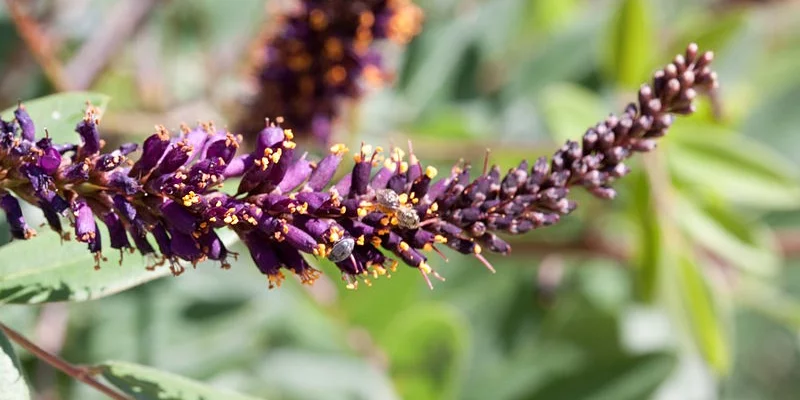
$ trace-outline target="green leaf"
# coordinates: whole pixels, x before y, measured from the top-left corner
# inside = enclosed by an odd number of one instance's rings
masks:
[[[271,351],[266,357],[258,371],[258,379],[259,392],[269,397],[300,400],[311,400],[324,399],[328,400],[377,399],[393,400],[399,398],[395,392],[391,382],[380,369],[358,358],[336,354],[328,354],[301,349],[284,348]]]
[[[769,240],[766,229],[760,225],[758,221],[746,221],[741,215],[733,215],[720,207],[702,208],[686,197],[676,197],[674,213],[681,216],[676,220],[689,238],[712,251],[727,262],[743,270],[763,276],[771,276],[778,272],[780,266],[780,259],[774,246]]]
[[[797,104],[800,104],[800,80],[797,73],[800,68],[800,51],[794,51],[794,63],[785,67],[786,72],[775,71],[775,75],[784,77],[772,85],[779,85],[780,90],[764,91],[758,86],[759,90],[766,98],[751,108],[746,119],[743,124],[742,131],[748,137],[768,145],[777,152],[791,160],[795,171],[800,170],[800,159],[797,155],[800,150],[800,135],[797,130],[800,125],[800,115],[797,111]],[[790,74],[794,80],[788,79]],[[774,68],[771,60],[769,65]]]
[[[533,2],[528,2],[526,11],[530,14],[529,18],[531,23],[526,26],[526,33],[534,33],[538,32],[549,33],[567,27],[571,21],[573,16],[578,9],[579,3],[577,0],[540,0]]]
[[[535,93],[550,83],[564,80],[577,79],[591,70],[595,63],[594,51],[597,40],[591,39],[598,25],[596,18],[585,18],[578,23],[571,25],[563,32],[556,35],[551,39],[537,45],[537,49],[530,56],[530,44],[518,49],[517,53],[524,55],[521,61],[508,66],[511,70],[508,83],[503,89],[503,99],[514,99],[524,94]]]
[[[700,270],[700,266],[689,255],[682,255],[677,261],[677,265],[679,277],[679,286],[684,308],[688,314],[689,321],[695,342],[704,357],[713,370],[719,375],[726,375],[730,370],[732,365],[730,343],[719,311],[716,306],[711,288],[707,284]]]
[[[800,202],[800,180],[798,180],[797,168],[779,155],[752,139],[738,135],[719,127],[691,124],[677,127],[670,139],[670,148],[666,153],[670,169],[675,179],[687,183],[700,193],[709,192],[736,204],[762,209],[794,209]]]
[[[549,131],[554,139],[560,143],[569,139],[576,140],[590,127],[594,125],[604,117],[605,113],[602,101],[592,92],[579,86],[567,83],[549,85],[543,92],[540,101],[545,121]]]
[[[108,361],[96,367],[111,384],[138,400],[165,400],[169,399],[182,400],[255,400],[256,398],[217,388],[171,373],[136,364],[117,361]]]
[[[433,304],[426,305],[409,309],[398,315],[382,335],[384,347],[392,361],[391,366],[392,377],[403,398],[454,398],[460,372],[459,368],[463,361],[466,352],[468,325],[454,309]]]
[[[0,303],[34,304],[59,301],[83,301],[102,298],[170,274],[166,266],[151,272],[145,269],[146,263],[143,257],[137,254],[127,254],[121,266],[116,264],[117,257],[112,256],[110,260],[102,262],[100,271],[93,269],[95,259],[83,243],[73,242],[60,243],[60,237],[52,231],[46,231],[38,237],[25,241],[16,241],[0,248]],[[230,245],[235,239],[233,234],[223,236],[223,241]]]
[[[30,399],[30,393],[23,374],[21,365],[16,355],[12,345],[6,336],[0,331],[0,400],[21,400]]]
[[[607,40],[603,54],[603,69],[606,75],[611,79],[626,87],[635,88],[645,79],[650,72],[656,44],[654,40],[655,34],[655,23],[651,17],[653,13],[648,0],[621,0],[608,28]]]
[[[419,64],[408,78],[408,85],[403,93],[407,99],[412,117],[421,113],[431,106],[436,99],[446,95],[448,91],[452,89],[459,66],[459,62],[473,42],[476,34],[474,18],[459,18],[443,26],[432,26],[425,34],[419,38],[420,44]]]
[[[55,143],[75,142],[78,137],[75,131],[76,124],[83,118],[87,101],[99,110],[101,117],[111,98],[103,94],[91,92],[64,92],[24,102],[23,104],[35,123],[38,137],[43,137],[45,127]],[[12,119],[16,105],[1,112],[2,117],[7,120]]]
[[[659,287],[660,268],[663,262],[664,244],[663,234],[660,219],[654,213],[655,204],[651,192],[651,185],[645,173],[635,171],[627,180],[626,185],[630,185],[631,189],[632,219],[639,227],[639,232],[634,236],[640,240],[635,244],[636,286],[638,295],[644,302],[651,302],[655,300]]]
[[[622,357],[614,362],[600,367],[596,364],[590,363],[580,370],[560,378],[553,379],[529,398],[547,400],[552,399],[635,400],[649,398],[671,373],[677,363],[676,357],[666,353],[655,353],[643,355]]]

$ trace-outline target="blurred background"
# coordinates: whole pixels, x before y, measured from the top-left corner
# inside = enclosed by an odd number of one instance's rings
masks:
[[[448,279],[431,291],[412,269],[351,292],[345,289],[333,265],[321,264],[326,276],[309,289],[292,280],[273,291],[245,255],[228,272],[207,264],[176,278],[163,278],[101,300],[40,306],[0,305],[0,320],[73,363],[89,364],[111,359],[143,364],[258,397],[280,399],[795,399],[800,390],[800,35],[800,1],[590,0],[415,0],[425,13],[424,29],[407,47],[383,43],[387,65],[394,71],[395,82],[369,89],[361,102],[349,104],[333,136],[352,148],[362,141],[386,147],[412,140],[418,157],[444,171],[461,158],[480,163],[486,147],[502,169],[551,153],[568,138],[575,139],[610,112],[620,112],[650,75],[693,41],[714,52],[721,88],[714,103],[702,99],[697,115],[679,120],[654,154],[636,158],[631,175],[617,183],[619,198],[608,203],[576,191],[580,208],[558,225],[514,238],[511,257],[488,256],[498,271],[493,276],[475,260],[448,253],[450,261],[433,260],[433,267]],[[174,130],[181,121],[209,120],[229,126],[254,90],[251,59],[262,32],[276,23],[276,13],[287,1],[7,0],[0,8],[0,108],[64,90],[89,90],[111,96],[100,128],[108,142],[141,141],[159,122]],[[98,393],[59,374],[20,351],[27,376],[39,399],[100,399]],[[8,229],[0,225],[0,242],[8,243]]]

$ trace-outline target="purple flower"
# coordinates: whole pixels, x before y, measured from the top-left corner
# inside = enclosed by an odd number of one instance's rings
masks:
[[[335,0],[326,2],[302,0],[296,10],[285,16],[279,31],[267,38],[257,63],[259,90],[249,106],[248,111],[236,128],[252,143],[266,118],[282,117],[276,121],[295,132],[300,137],[314,140],[324,145],[330,142],[334,125],[346,101],[359,99],[363,94],[364,80],[375,85],[385,80],[388,75],[382,62],[380,53],[372,48],[376,40],[389,40],[404,45],[419,32],[423,17],[421,9],[408,0]]]
[[[163,126],[145,140],[139,159],[129,168],[126,159],[138,147],[130,144],[103,154],[95,111],[91,107],[78,127],[81,145],[53,145],[47,137],[39,141],[20,139],[34,124],[18,114],[16,124],[0,123],[0,204],[8,217],[14,238],[26,239],[34,234],[24,221],[18,198],[42,208],[51,228],[61,233],[60,215],[70,210],[76,239],[87,244],[99,267],[102,256],[101,235],[95,219],[100,218],[107,227],[111,248],[123,250],[133,246],[150,259],[149,269],[167,263],[175,275],[204,260],[214,260],[227,269],[231,255],[218,235],[218,229],[229,228],[245,243],[257,268],[266,275],[269,287],[280,285],[289,270],[304,283],[312,283],[321,273],[309,265],[307,257],[329,260],[339,268],[347,287],[353,288],[395,271],[400,261],[418,271],[430,285],[430,276],[439,277],[429,263],[429,256],[446,246],[477,259],[494,272],[484,252],[508,254],[512,248],[499,234],[518,234],[554,224],[578,206],[568,195],[578,186],[601,198],[614,198],[613,182],[629,173],[625,161],[635,153],[652,150],[658,138],[666,134],[675,116],[693,112],[696,95],[716,88],[716,75],[710,69],[711,53],[699,54],[695,45],[656,74],[652,84],[641,86],[636,102],[587,130],[580,141],[568,141],[549,158],[541,157],[531,163],[523,161],[505,173],[485,160],[479,174],[473,174],[470,164],[460,163],[439,179],[435,168],[424,166],[409,147],[408,155],[395,147],[385,157],[383,149],[361,145],[349,170],[338,173],[348,149],[337,144],[318,162],[297,151],[293,132],[273,123],[259,133],[253,152],[237,155],[240,138],[204,123],[193,129],[184,126],[174,140]],[[242,177],[235,196],[218,191],[226,179],[233,176]],[[153,235],[158,253],[148,238]],[[295,34],[305,28],[296,25]]]

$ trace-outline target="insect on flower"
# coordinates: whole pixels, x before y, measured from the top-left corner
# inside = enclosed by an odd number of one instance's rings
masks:
[[[216,232],[224,228],[233,230],[247,248],[256,267],[266,276],[270,287],[280,286],[288,270],[305,284],[312,284],[320,274],[305,257],[327,258],[337,265],[349,289],[390,273],[401,263],[417,270],[430,285],[429,276],[439,277],[427,259],[440,245],[476,259],[495,272],[484,253],[509,254],[512,248],[500,234],[516,235],[557,223],[578,206],[568,195],[579,186],[598,197],[611,200],[616,194],[611,184],[629,172],[625,161],[636,153],[654,150],[657,140],[668,132],[676,115],[692,114],[697,94],[717,88],[717,75],[711,70],[712,52],[699,53],[694,43],[653,76],[652,84],[642,85],[636,101],[587,130],[580,141],[569,140],[549,158],[521,162],[505,174],[485,159],[483,171],[475,176],[466,162],[453,167],[448,175],[437,178],[437,169],[422,164],[409,145],[408,160],[400,149],[393,148],[388,158],[382,159],[382,149],[362,144],[346,174],[334,181],[348,148],[334,144],[327,155],[315,162],[297,148],[292,130],[270,123],[259,133],[253,151],[238,155],[240,136],[205,123],[174,135],[162,126],[144,141],[138,159],[132,165],[125,160],[138,146],[130,144],[106,151],[100,138],[98,113],[91,106],[77,126],[78,140],[68,145],[54,144],[48,135],[37,140],[35,122],[20,105],[13,121],[0,121],[0,203],[15,239],[26,239],[35,235],[21,213],[20,199],[40,208],[52,230],[65,236],[60,217],[71,216],[74,237],[94,253],[97,268],[103,260],[100,221],[107,227],[109,248],[123,250],[134,248],[153,261],[151,268],[167,263],[175,276],[204,260],[213,260],[228,269],[230,253]],[[218,190],[226,178],[241,178],[235,196]],[[147,237],[155,239],[156,249]]]
[[[335,263],[342,262],[350,257],[355,247],[355,240],[351,237],[347,237],[341,239],[335,243],[334,243],[328,256],[329,260]]]

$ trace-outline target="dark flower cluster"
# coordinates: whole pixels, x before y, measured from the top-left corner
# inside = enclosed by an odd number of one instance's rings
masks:
[[[283,117],[283,126],[294,131],[298,137],[311,138],[328,145],[334,123],[344,102],[361,97],[363,81],[376,83],[384,80],[385,74],[379,51],[372,46],[374,41],[387,39],[403,45],[419,32],[422,18],[422,11],[409,0],[304,0],[299,2],[297,9],[277,22],[278,31],[269,34],[258,61],[258,91],[237,130],[250,140],[262,129],[265,118]]]
[[[361,144],[349,173],[332,182],[348,148],[335,144],[328,155],[316,162],[297,151],[292,131],[273,124],[259,132],[253,152],[237,155],[240,138],[206,123],[192,129],[184,126],[175,138],[163,126],[145,140],[136,163],[127,158],[138,146],[128,145],[103,153],[95,110],[90,107],[76,129],[80,144],[54,145],[48,136],[38,140],[34,123],[21,105],[11,122],[0,121],[0,204],[6,212],[14,238],[27,239],[35,234],[23,219],[18,197],[41,208],[52,229],[63,234],[62,215],[68,218],[76,239],[85,243],[100,263],[102,245],[98,219],[106,226],[111,249],[135,249],[154,258],[153,265],[167,263],[175,275],[184,271],[184,265],[211,259],[228,268],[227,258],[231,256],[216,233],[219,228],[229,227],[244,241],[258,269],[267,276],[271,287],[284,281],[284,269],[295,273],[303,283],[312,283],[320,274],[304,257],[327,258],[338,266],[349,288],[393,272],[400,261],[418,270],[427,281],[430,274],[439,277],[428,264],[426,254],[446,245],[460,253],[476,257],[493,270],[482,254],[483,249],[505,255],[511,248],[498,234],[518,234],[554,223],[577,207],[568,197],[570,187],[581,186],[603,199],[615,197],[610,183],[628,173],[624,161],[634,153],[651,151],[673,122],[673,115],[693,113],[696,94],[716,88],[716,74],[710,70],[711,52],[700,54],[694,44],[655,75],[652,84],[640,87],[637,103],[631,103],[620,116],[611,116],[585,132],[581,142],[569,141],[549,159],[540,158],[531,165],[524,161],[504,174],[485,163],[481,174],[472,178],[470,165],[457,165],[444,178],[436,179],[437,170],[423,166],[414,154],[395,148],[388,151]],[[226,194],[218,189],[230,177],[240,177],[236,194]]]

